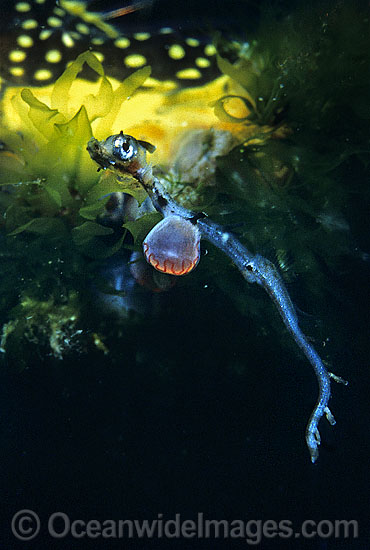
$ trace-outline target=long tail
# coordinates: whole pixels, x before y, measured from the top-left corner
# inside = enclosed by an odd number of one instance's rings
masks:
[[[257,254],[247,265],[245,269],[252,269],[256,278],[256,282],[264,288],[274,302],[286,327],[297,344],[301,349],[314,369],[318,381],[319,389],[319,396],[306,428],[306,441],[311,457],[311,461],[314,463],[318,457],[319,453],[318,447],[320,443],[320,437],[318,426],[321,417],[325,414],[330,424],[335,425],[335,420],[328,406],[331,393],[330,382],[330,376],[321,359],[307,338],[300,329],[295,309],[280,275],[272,262]]]
[[[231,234],[218,225],[206,218],[198,220],[197,224],[203,237],[225,252],[235,264],[248,282],[255,282],[264,288],[275,304],[285,325],[296,343],[300,347],[312,366],[317,377],[319,388],[319,396],[306,428],[306,441],[313,464],[318,457],[319,453],[320,437],[318,425],[324,413],[331,425],[335,424],[335,420],[328,406],[331,393],[330,376],[318,354],[300,329],[296,312],[282,279],[273,263],[259,255],[253,255]]]

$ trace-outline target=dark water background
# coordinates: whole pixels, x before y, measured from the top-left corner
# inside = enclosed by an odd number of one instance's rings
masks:
[[[1,365],[0,449],[1,539],[0,548],[172,548],[219,548],[248,547],[244,541],[126,540],[50,540],[44,527],[51,513],[62,510],[72,519],[156,519],[159,513],[171,520],[180,512],[182,519],[196,519],[198,512],[211,519],[290,519],[298,528],[305,519],[356,519],[359,523],[359,540],[263,540],[260,548],[368,549],[370,516],[369,495],[369,337],[368,333],[369,287],[369,264],[348,256],[334,278],[326,281],[335,291],[324,303],[313,305],[314,313],[330,321],[324,333],[329,339],[327,352],[334,371],[350,381],[349,387],[333,384],[331,407],[338,423],[333,429],[323,421],[320,426],[323,440],[318,463],[311,465],[303,433],[318,390],[311,367],[296,349],[281,341],[273,330],[262,335],[253,316],[239,313],[230,297],[208,282],[200,271],[196,285],[185,282],[171,292],[171,303],[165,314],[142,321],[116,342],[113,352],[99,361],[83,354],[72,361],[57,361],[42,357],[20,373]],[[38,512],[43,527],[39,537],[28,544],[16,542],[8,527],[13,514],[24,507]],[[363,251],[370,251],[368,207],[361,196],[354,194],[345,212],[355,228],[353,237]],[[353,179],[366,177],[350,159],[343,168]],[[266,300],[266,317],[275,320],[273,306],[256,286],[256,296]],[[226,10],[225,2],[213,4],[219,16]],[[196,4],[204,16],[209,7]],[[167,3],[172,17],[176,3]],[[299,303],[299,284],[295,291]]]

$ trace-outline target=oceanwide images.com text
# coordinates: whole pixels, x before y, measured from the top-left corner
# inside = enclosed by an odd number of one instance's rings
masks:
[[[71,518],[65,513],[60,511],[53,513],[41,522],[39,515],[32,510],[24,509],[15,513],[11,522],[11,529],[14,536],[19,540],[25,541],[34,539],[38,536],[49,536],[54,539],[60,539],[69,537],[73,539],[89,538],[94,539],[144,539],[244,539],[248,545],[259,545],[262,540],[275,538],[288,539],[296,538],[309,539],[315,538],[328,539],[353,539],[359,537],[359,527],[357,521],[340,519],[315,521],[310,519],[305,520],[299,525],[295,525],[292,520],[283,519],[279,521],[274,520],[210,519],[205,517],[203,513],[198,513],[195,519],[182,518],[180,513],[168,518],[163,514],[159,513],[155,519],[146,520],[130,519],[106,519],[102,520],[92,519],[88,520]]]

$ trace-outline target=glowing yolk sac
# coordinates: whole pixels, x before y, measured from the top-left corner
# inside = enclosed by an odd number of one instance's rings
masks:
[[[152,229],[144,240],[143,247],[145,258],[154,268],[161,272],[178,276],[187,274],[195,268],[198,263],[200,256],[200,234],[199,229],[188,220],[184,219],[179,216],[172,215],[165,218]]]

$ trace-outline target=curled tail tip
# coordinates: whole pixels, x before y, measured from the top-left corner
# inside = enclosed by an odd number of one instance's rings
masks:
[[[318,444],[317,446],[317,444],[313,447],[309,447],[309,451],[311,459],[311,463],[314,464],[317,460],[319,456]]]

